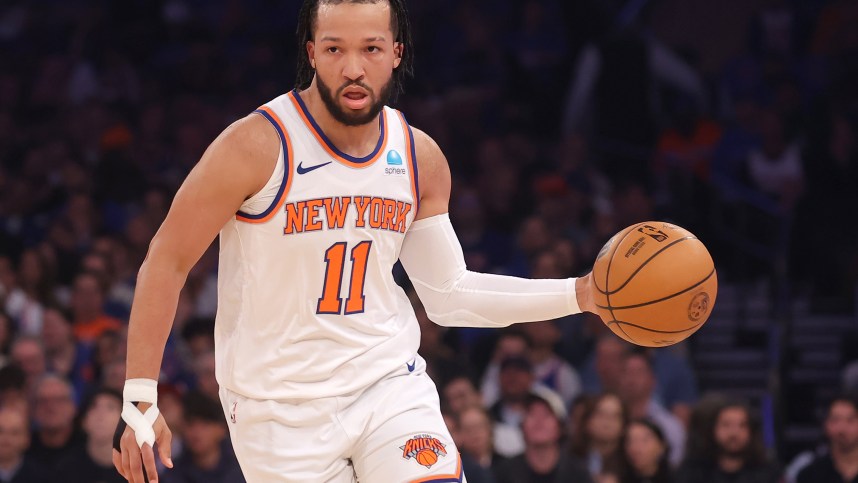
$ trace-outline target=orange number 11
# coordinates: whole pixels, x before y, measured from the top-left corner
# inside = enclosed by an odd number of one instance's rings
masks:
[[[336,242],[325,251],[326,272],[324,280],[322,297],[318,301],[317,314],[340,314],[342,307],[342,299],[340,295],[343,277],[346,247],[346,242]],[[372,241],[361,241],[351,251],[352,267],[349,286],[349,295],[346,300],[344,315],[348,315],[363,312],[365,297],[363,292],[365,282],[367,263]]]

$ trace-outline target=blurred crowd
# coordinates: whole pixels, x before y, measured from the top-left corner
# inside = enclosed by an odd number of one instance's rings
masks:
[[[671,219],[706,239],[724,281],[771,276],[768,262],[733,256],[732,235],[787,247],[791,291],[808,294],[820,310],[853,310],[858,269],[857,224],[849,222],[858,204],[858,0],[722,2],[730,18],[709,17],[703,0],[647,2],[534,0],[411,0],[417,72],[396,105],[441,145],[450,160],[454,182],[451,215],[471,270],[543,278],[584,274],[601,246],[620,228],[645,219]],[[121,409],[127,323],[138,269],[181,181],[212,139],[230,123],[292,87],[296,52],[293,34],[299,2],[264,0],[44,0],[7,0],[0,9],[0,482],[122,482],[110,463],[110,440]],[[444,329],[431,323],[413,296],[422,331],[421,351],[441,394],[445,416],[462,454],[469,482],[761,482],[854,480],[858,472],[858,403],[847,395],[832,401],[822,423],[828,441],[788,461],[764,446],[755,405],[718,394],[701,397],[685,345],[651,352],[632,347],[607,333],[598,319],[583,315],[502,330]],[[216,308],[216,243],[188,276],[164,358],[158,404],[174,433],[174,470],[164,473],[167,482],[243,482],[229,442],[214,375],[213,319]],[[739,235],[728,220],[744,218]],[[776,240],[774,226],[785,227],[785,239]]]

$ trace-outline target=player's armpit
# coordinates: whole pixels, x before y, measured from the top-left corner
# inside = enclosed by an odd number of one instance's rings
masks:
[[[461,246],[450,222],[449,217],[446,213],[414,222],[407,232],[400,254],[400,259],[430,319],[442,326],[501,327],[518,322],[549,320],[580,312],[576,292],[576,279],[527,279],[467,271]]]
[[[448,212],[451,189],[451,175],[448,161],[440,148],[434,140],[424,132],[412,127],[419,177],[420,201],[416,219],[422,219]]]

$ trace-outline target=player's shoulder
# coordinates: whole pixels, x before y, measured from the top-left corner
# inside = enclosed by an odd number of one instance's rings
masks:
[[[268,120],[258,114],[252,113],[235,121],[222,131],[213,144],[217,144],[221,150],[233,152],[240,152],[245,154],[267,156],[273,153],[276,155],[279,149],[280,143],[279,135]]]
[[[267,120],[260,115],[250,114],[235,121],[223,130],[210,146],[207,154],[216,162],[229,164],[236,163],[241,165],[242,169],[261,169],[270,173],[270,169],[278,157],[280,146],[279,134]]]
[[[280,144],[279,134],[264,117],[254,114],[249,114],[228,125],[208,147],[197,168],[232,181],[236,188],[254,193],[263,186],[268,179],[278,159]]]
[[[448,163],[442,149],[430,135],[420,129],[412,127],[417,163],[421,174],[448,170]]]

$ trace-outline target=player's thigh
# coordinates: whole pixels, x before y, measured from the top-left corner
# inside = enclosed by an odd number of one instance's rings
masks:
[[[264,401],[245,398],[225,389],[221,389],[220,393],[230,432],[231,441],[247,483],[302,483],[311,482],[353,483],[355,479],[353,467],[344,456],[347,441],[335,419],[335,408],[322,404],[307,403],[300,405],[287,404],[276,401]]]
[[[355,447],[353,458],[358,481],[364,483],[435,482],[453,483],[465,481],[458,451],[447,429],[440,411],[437,392],[428,375],[401,376],[380,394],[373,394],[369,400],[362,403],[374,405],[375,410],[370,430]]]

